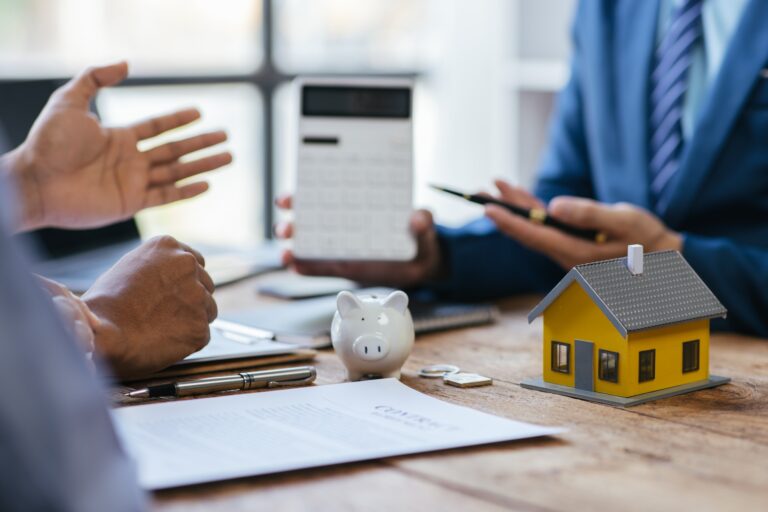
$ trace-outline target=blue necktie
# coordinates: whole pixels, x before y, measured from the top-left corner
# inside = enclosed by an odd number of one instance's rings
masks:
[[[687,76],[692,60],[694,49],[701,39],[703,31],[701,17],[703,0],[686,0],[674,11],[668,30],[658,47],[655,56],[655,65],[651,76],[650,117],[650,184],[651,198],[654,209],[660,213],[667,209],[669,186],[679,169],[679,161],[684,141],[682,132],[683,102],[688,85]]]

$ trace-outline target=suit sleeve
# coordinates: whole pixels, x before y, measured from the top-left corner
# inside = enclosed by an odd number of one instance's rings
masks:
[[[714,329],[736,331],[768,337],[768,292],[768,249],[737,244],[728,239],[685,234],[683,253],[685,258],[728,310],[728,317],[724,320],[714,320],[712,324]]]
[[[546,293],[564,274],[564,270],[542,254],[528,250],[517,242],[500,233],[488,219],[482,218],[460,228],[438,227],[438,234],[448,274],[447,279],[435,286],[439,292],[464,299],[485,299],[520,293]],[[534,193],[545,201],[562,194],[592,197],[590,166],[584,125],[581,86],[579,31],[583,16],[579,8],[573,30],[574,54],[572,58],[570,80],[559,96],[550,127],[549,143],[542,160]]]

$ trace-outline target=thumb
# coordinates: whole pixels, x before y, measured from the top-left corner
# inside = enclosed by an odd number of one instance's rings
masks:
[[[85,109],[87,109],[91,101],[100,88],[116,85],[125,79],[128,74],[128,65],[126,61],[122,61],[117,63],[105,66],[97,67],[90,67],[68,82],[63,87],[57,91],[56,100],[64,103],[68,106]]]
[[[434,230],[434,222],[432,214],[427,210],[417,210],[412,215],[409,223],[411,231],[414,235],[419,236]]]

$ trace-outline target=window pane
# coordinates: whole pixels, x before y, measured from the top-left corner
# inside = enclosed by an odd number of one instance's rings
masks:
[[[3,76],[48,76],[69,75],[86,66],[124,59],[129,60],[134,75],[150,74],[155,75],[246,73],[256,69],[262,57],[261,40],[261,3],[254,0],[227,0],[223,2],[200,0],[14,0],[0,3],[0,67]]]
[[[570,347],[567,343],[552,341],[551,366],[552,370],[561,373],[569,373],[570,371],[569,355]]]
[[[645,382],[655,379],[655,350],[647,350],[639,352],[639,382]]]
[[[512,22],[517,3],[506,0],[365,0],[281,0],[273,3],[276,20],[276,65],[291,72],[318,73],[414,72],[418,74],[414,95],[414,195],[416,206],[430,208],[441,224],[458,225],[482,215],[482,208],[428,189],[427,183],[439,183],[472,191],[490,188],[495,177],[505,177],[515,182],[518,170],[512,163],[511,141],[515,139],[512,98],[507,87],[509,51],[516,34]],[[284,137],[295,138],[295,129],[278,132],[278,160],[290,170],[292,155]],[[290,94],[280,94],[275,111],[289,111]],[[278,190],[291,183],[290,172]],[[277,112],[276,119],[280,123],[284,118]]]
[[[618,365],[619,353],[602,350],[599,351],[599,379],[616,383],[618,380]]]
[[[429,45],[434,42],[429,30],[437,27],[429,22],[434,11],[444,4],[445,0],[373,0],[282,0],[274,3],[276,37],[275,46],[277,61],[282,68],[289,70],[404,70],[421,66],[436,49]]]
[[[699,368],[699,340],[695,340],[691,341],[683,342],[683,373],[697,371]]]
[[[154,115],[192,106],[199,107],[204,118],[190,126],[151,141],[144,146],[153,146],[162,141],[172,140],[211,130],[224,129],[229,133],[229,142],[193,156],[230,149],[234,156],[234,162],[228,167],[204,176],[211,184],[211,190],[196,198],[142,212],[137,218],[143,238],[160,234],[170,234],[190,243],[205,242],[228,245],[257,243],[263,238],[262,161],[261,96],[252,86],[244,84],[219,84],[199,86],[122,87],[103,91],[98,98],[98,106],[106,123],[113,125],[121,125]]]

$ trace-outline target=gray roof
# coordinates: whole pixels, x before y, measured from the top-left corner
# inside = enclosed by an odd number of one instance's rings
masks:
[[[727,311],[678,251],[664,251],[644,254],[644,273],[634,276],[626,266],[626,257],[575,266],[528,315],[529,324],[537,317],[574,281],[580,284],[624,337],[632,332],[704,318],[726,317]]]

